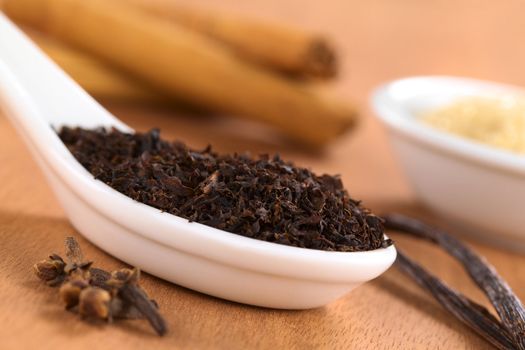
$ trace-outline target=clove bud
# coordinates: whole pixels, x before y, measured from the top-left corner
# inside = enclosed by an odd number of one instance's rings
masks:
[[[64,269],[66,264],[61,257],[55,254],[51,254],[48,258],[37,263],[33,266],[33,270],[37,276],[51,286],[55,286],[60,284],[64,281],[65,275]]]
[[[110,318],[111,314],[110,310],[111,296],[109,292],[101,288],[88,286],[80,292],[79,299],[79,314],[83,317],[94,319],[101,319],[106,320]]]
[[[89,287],[89,283],[87,281],[80,279],[76,279],[78,280],[73,280],[67,281],[60,286],[59,293],[61,299],[64,303],[67,309],[71,309],[79,304],[80,297],[81,291]]]

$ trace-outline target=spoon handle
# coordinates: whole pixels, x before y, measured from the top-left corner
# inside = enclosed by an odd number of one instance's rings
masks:
[[[39,124],[33,119],[39,117],[48,125],[56,126],[67,125],[80,125],[84,127],[106,126],[110,125],[129,130],[125,125],[119,121],[100,105],[50,59],[18,28],[5,16],[5,15],[0,12],[0,63],[3,67],[0,71],[0,100],[2,105],[8,112],[10,118],[33,118],[30,124]],[[32,104],[33,109],[39,113],[27,113],[26,109],[21,106]]]

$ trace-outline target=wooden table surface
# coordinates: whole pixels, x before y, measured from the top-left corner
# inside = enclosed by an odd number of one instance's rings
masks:
[[[31,273],[32,264],[52,252],[61,251],[64,237],[72,234],[79,238],[87,256],[99,266],[109,269],[124,265],[86,241],[73,229],[22,142],[4,116],[0,116],[0,322],[0,349],[177,349],[181,348],[260,349],[394,349],[484,349],[490,346],[446,312],[426,294],[394,268],[376,280],[361,287],[325,308],[307,311],[280,311],[246,306],[217,299],[168,283],[146,274],[143,278],[144,286],[158,302],[169,323],[170,333],[164,338],[157,338],[145,322],[126,321],[111,325],[93,325],[82,322],[74,315],[63,310],[59,303],[56,291],[41,284]],[[417,203],[388,143],[383,130],[373,118],[367,103],[371,89],[382,82],[402,76],[420,74],[447,74],[468,76],[525,85],[525,27],[522,22],[525,3],[519,0],[458,1],[376,0],[366,1],[332,0],[323,1],[275,0],[240,2],[233,0],[207,0],[200,3],[292,23],[327,32],[332,36],[342,52],[344,68],[342,77],[333,87],[341,96],[358,101],[362,110],[362,122],[358,129],[334,143],[322,154],[307,153],[289,145],[267,141],[261,137],[257,126],[219,118],[199,118],[159,109],[105,104],[122,120],[139,130],[159,126],[167,138],[180,138],[196,148],[211,143],[219,152],[249,151],[255,154],[279,151],[283,157],[320,172],[340,173],[351,194],[376,211],[395,210],[410,213],[446,227],[446,222],[435,217]],[[485,300],[456,263],[435,248],[395,235],[398,246],[457,288],[487,305]],[[525,300],[525,257],[478,243],[469,242],[492,262],[521,298]]]

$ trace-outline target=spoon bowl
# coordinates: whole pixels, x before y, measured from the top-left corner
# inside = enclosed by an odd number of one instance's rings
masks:
[[[113,116],[95,101],[46,56],[17,28],[0,13],[0,102],[6,114],[23,138],[45,175],[71,223],[86,238],[113,256],[156,276],[188,288],[221,298],[243,303],[273,308],[304,309],[322,306],[340,297],[359,285],[378,276],[390,267],[395,260],[396,252],[394,247],[364,252],[328,252],[285,246],[244,237],[186,220],[135,201],[97,180],[79,164],[58,137],[54,129],[64,126],[77,126],[85,128],[112,127],[128,132],[133,130]]]

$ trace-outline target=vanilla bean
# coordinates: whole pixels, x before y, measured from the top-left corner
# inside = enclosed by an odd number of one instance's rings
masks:
[[[516,349],[513,343],[512,337],[509,333],[493,315],[484,307],[472,301],[465,296],[451,288],[410,259],[398,249],[398,256],[396,262],[397,266],[404,272],[414,279],[419,285],[431,293],[444,308],[492,344],[499,349],[506,350]]]
[[[501,320],[502,327],[511,335],[515,348],[521,350],[525,350],[525,309],[520,301],[505,281],[499,276],[494,268],[484,259],[457,239],[442,231],[427,225],[419,221],[400,214],[391,214],[383,217],[385,221],[385,228],[396,230],[403,233],[407,233],[419,238],[423,238],[441,246],[445,251],[457,259],[464,267],[471,277],[487,296],[497,312]]]

